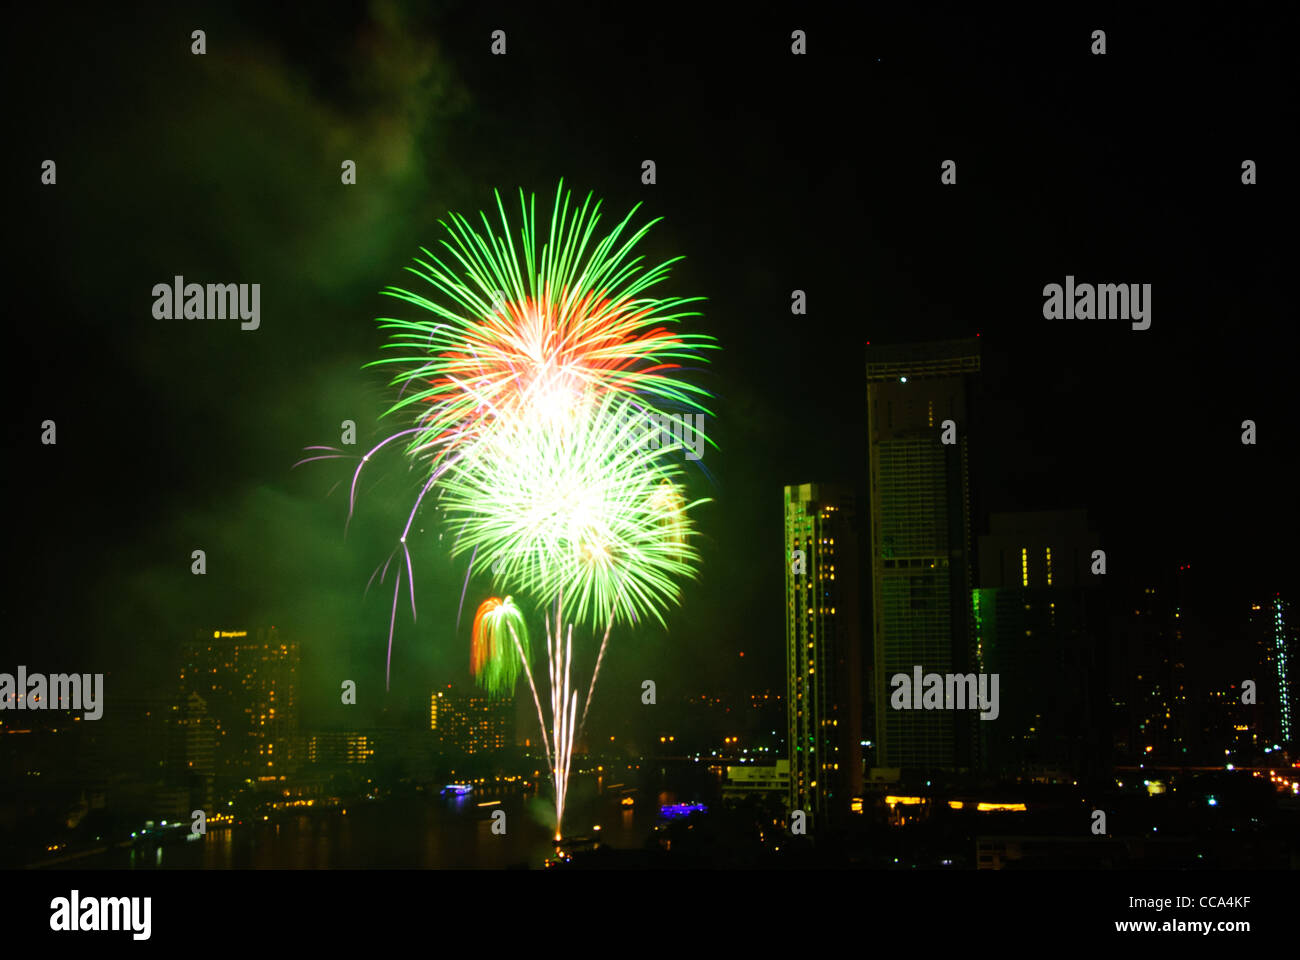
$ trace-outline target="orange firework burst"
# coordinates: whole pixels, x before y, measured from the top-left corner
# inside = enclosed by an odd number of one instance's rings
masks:
[[[587,200],[570,214],[569,197],[562,184],[557,191],[548,240],[540,245],[535,225],[535,200],[526,203],[521,190],[521,248],[514,244],[499,193],[497,199],[505,239],[493,234],[484,215],[485,234],[478,233],[465,218],[452,213],[443,245],[459,268],[454,269],[427,250],[408,270],[430,283],[443,296],[437,300],[391,286],[384,293],[422,308],[431,316],[413,321],[384,318],[381,326],[392,331],[387,346],[401,354],[375,362],[403,367],[393,381],[403,392],[389,412],[415,408],[406,452],[438,462],[481,434],[490,423],[525,410],[558,418],[570,414],[578,403],[616,391],[708,414],[699,402],[707,392],[673,375],[686,362],[700,363],[713,338],[675,332],[667,325],[698,313],[680,308],[703,298],[654,299],[643,294],[667,276],[672,259],[644,272],[630,252],[656,220],[624,238],[632,212],[604,238],[592,246],[600,205]]]

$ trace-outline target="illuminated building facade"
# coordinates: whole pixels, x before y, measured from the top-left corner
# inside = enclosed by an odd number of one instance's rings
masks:
[[[861,592],[856,502],[847,490],[829,485],[807,484],[784,487],[787,688],[786,703],[790,809],[802,809],[813,822],[826,817],[833,823],[849,813],[853,798],[861,796],[863,773],[861,742],[863,731],[863,673],[859,599]]]
[[[493,697],[478,693],[458,694],[449,688],[432,691],[430,699],[430,728],[441,747],[448,751],[467,754],[483,753],[495,754],[514,744],[515,704],[511,698]]]
[[[875,716],[874,766],[913,774],[933,770],[970,770],[976,763],[978,719],[971,711],[891,710],[889,678],[920,665],[926,673],[968,673],[975,664],[970,598],[973,585],[969,469],[972,376],[980,370],[979,341],[972,339],[867,348],[868,482],[873,665],[871,694]]]
[[[722,789],[722,799],[741,799],[757,795],[788,795],[790,779],[790,762],[785,759],[779,759],[774,764],[766,765],[744,764],[726,766],[726,776]]]
[[[377,738],[372,734],[353,731],[323,731],[309,735],[305,740],[305,759],[310,764],[328,766],[366,764],[373,763]]]
[[[1271,745],[1285,746],[1291,744],[1295,735],[1294,696],[1293,682],[1295,647],[1294,641],[1295,627],[1291,620],[1288,602],[1278,594],[1264,603],[1252,603],[1249,615],[1250,631],[1255,642],[1257,669],[1257,698],[1263,738]]]
[[[181,647],[180,692],[183,703],[196,692],[205,703],[215,732],[214,766],[217,774],[255,780],[276,779],[294,772],[298,725],[297,676],[300,659],[298,643],[284,640],[274,626],[250,632],[246,630],[218,630],[202,632]]]

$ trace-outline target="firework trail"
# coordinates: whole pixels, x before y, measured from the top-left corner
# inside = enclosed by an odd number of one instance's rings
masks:
[[[648,617],[663,623],[662,613],[680,598],[679,580],[692,575],[699,556],[691,543],[688,511],[704,501],[687,502],[679,486],[680,468],[641,442],[632,401],[611,393],[602,400],[579,404],[567,419],[555,422],[547,415],[518,416],[494,425],[443,480],[441,507],[460,531],[452,555],[473,550],[499,577],[555,613],[546,617],[551,709],[549,760],[556,789],[558,835],[574,745],[583,728],[613,624]],[[571,691],[573,620],[588,621],[603,635],[580,717],[577,691]],[[475,632],[474,663],[491,650],[501,651],[503,676],[513,669],[510,649]],[[534,692],[541,727],[548,725]]]
[[[704,363],[713,338],[673,330],[700,298],[654,298],[648,292],[667,277],[675,258],[646,269],[634,249],[657,220],[634,229],[630,224],[639,204],[604,235],[599,234],[600,203],[573,201],[560,181],[547,227],[539,233],[535,198],[519,193],[519,222],[513,229],[499,193],[495,194],[500,231],[480,212],[481,227],[455,212],[441,222],[447,236],[406,270],[428,283],[427,295],[391,286],[382,293],[424,312],[415,319],[379,318],[391,355],[367,365],[397,368],[389,384],[400,389],[384,417],[406,417],[406,425],[372,447],[356,464],[349,492],[348,525],[354,511],[361,472],[381,451],[400,441],[405,458],[425,476],[380,579],[397,558],[385,682],[391,684],[392,645],[404,568],[415,620],[414,569],[407,538],[427,495],[438,487],[438,507],[456,532],[452,554],[470,553],[464,593],[476,565],[547,611],[545,622],[552,722],[546,723],[531,666],[526,618],[511,596],[485,600],[473,618],[470,665],[477,681],[494,694],[514,690],[520,671],[526,676],[538,714],[556,792],[558,840],[574,742],[581,734],[614,623],[657,619],[681,598],[677,580],[692,574],[699,557],[690,543],[689,509],[679,467],[639,441],[635,424],[657,408],[711,414],[702,404],[709,394],[681,376]],[[573,621],[589,621],[603,636],[580,717],[571,675]],[[337,448],[309,447],[318,453],[299,462],[349,456]]]

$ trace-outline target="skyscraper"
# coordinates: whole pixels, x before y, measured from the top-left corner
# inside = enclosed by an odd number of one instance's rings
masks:
[[[920,666],[925,673],[968,673],[975,663],[970,618],[972,578],[969,455],[971,377],[981,369],[977,339],[867,347],[868,481],[873,653],[872,694],[875,706],[875,755],[877,767],[917,772],[971,768],[976,763],[976,714],[970,711],[891,709],[889,678]]]
[[[190,810],[197,808],[212,810],[213,791],[215,772],[215,753],[220,732],[217,722],[209,714],[206,702],[197,692],[191,691],[180,711],[176,723],[178,737],[181,783],[190,789]]]
[[[988,533],[979,537],[979,581],[973,593],[974,631],[979,672],[998,673],[1003,696],[998,719],[979,724],[982,769],[998,775],[1071,780],[1098,774],[1109,757],[1110,738],[1104,734],[1110,714],[1105,694],[1104,652],[1096,627],[1098,577],[1090,574],[1090,553],[1097,545],[1083,510],[992,514]]]
[[[1289,605],[1279,593],[1265,602],[1252,604],[1249,616],[1249,629],[1257,651],[1256,662],[1260,671],[1257,683],[1259,711],[1264,738],[1270,744],[1289,745],[1295,737],[1293,708],[1293,642],[1294,624],[1289,623]]]
[[[1293,670],[1292,658],[1295,623],[1289,623],[1289,604],[1278,595],[1272,601],[1272,624],[1274,640],[1274,655],[1276,667],[1281,744],[1291,746],[1295,737],[1293,711],[1293,680],[1291,675]]]
[[[256,630],[251,636],[247,630],[201,632],[182,646],[180,678],[181,698],[185,703],[193,692],[200,695],[215,725],[217,745],[214,763],[216,774],[256,780],[276,779],[293,771],[298,722],[297,685],[298,643],[283,641],[275,627]]]
[[[470,693],[460,693],[450,689],[432,691],[430,699],[430,726],[441,748],[452,752],[497,754],[513,744],[515,720],[514,702],[511,698],[495,697],[477,691]]]
[[[853,798],[861,795],[862,773],[863,695],[860,614],[859,549],[855,500],[844,488],[817,484],[784,487],[785,567],[787,643],[787,743],[790,760],[790,809],[802,809],[814,823],[821,818],[833,823],[848,813]]]
[[[1230,751],[1249,738],[1226,735],[1248,732],[1224,729],[1222,722],[1230,718],[1255,720],[1254,706],[1242,710],[1224,707],[1225,681],[1245,666],[1220,645],[1210,621],[1205,618],[1207,584],[1193,581],[1190,564],[1148,572],[1148,587],[1106,590],[1113,599],[1108,654],[1111,693],[1116,725],[1113,736],[1116,764],[1124,765],[1229,763],[1234,758]]]

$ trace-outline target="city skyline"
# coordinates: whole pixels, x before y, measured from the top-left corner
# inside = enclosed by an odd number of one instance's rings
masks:
[[[41,700],[0,701],[0,845],[9,867],[82,864],[91,869],[579,867],[846,866],[876,871],[1297,867],[1299,583],[1286,247],[1272,239],[1291,194],[1284,123],[1288,33],[1247,14],[1014,19],[974,11],[946,18],[808,10],[622,18],[593,4],[556,10],[381,0],[300,11],[249,4],[128,17],[104,8],[29,10],[5,39],[16,76],[11,335],[7,435],[13,557],[0,689],[39,675]],[[94,710],[47,710],[76,677],[94,689]]]
[[[571,97],[666,148],[663,132],[685,122],[693,140],[727,147],[677,159],[673,182],[639,184],[640,150],[610,148],[597,157],[550,137],[533,136],[537,158],[515,170],[493,146],[537,125],[549,109],[511,104],[509,79],[484,77],[472,52],[449,44],[444,60],[426,61],[474,91],[479,114],[436,102],[452,155],[403,153],[409,164],[440,163],[437,190],[380,176],[357,183],[377,203],[420,203],[343,255],[311,248],[332,277],[296,309],[275,284],[303,284],[270,253],[298,228],[271,229],[275,244],[245,229],[242,271],[263,285],[263,320],[257,331],[226,330],[219,322],[168,321],[168,358],[148,293],[159,278],[225,279],[229,268],[205,268],[207,240],[183,226],[168,245],[115,252],[111,274],[83,281],[112,322],[67,312],[83,341],[107,360],[70,378],[29,324],[15,331],[28,376],[15,389],[9,446],[25,450],[46,417],[60,424],[60,442],[23,461],[27,508],[15,532],[16,550],[34,559],[14,588],[32,600],[17,616],[14,646],[32,661],[49,629],[65,637],[58,654],[141,675],[137,693],[150,687],[150,650],[198,622],[296,623],[332,652],[333,668],[368,676],[388,623],[383,600],[357,601],[399,508],[396,478],[365,500],[345,539],[338,501],[342,471],[289,469],[302,446],[331,438],[345,419],[373,425],[382,383],[355,376],[375,351],[379,295],[446,209],[482,207],[493,184],[547,189],[559,174],[622,205],[653,203],[664,250],[682,250],[681,287],[709,294],[708,324],[723,346],[702,381],[721,398],[714,423],[722,456],[703,456],[717,507],[701,515],[711,576],[689,587],[672,631],[725,638],[727,658],[697,655],[703,644],[652,642],[634,672],[662,663],[727,684],[746,638],[760,638],[756,658],[779,670],[781,624],[740,598],[781,590],[778,563],[731,562],[731,553],[779,498],[782,485],[818,478],[865,488],[865,464],[843,454],[843,441],[865,431],[860,345],[982,336],[982,435],[972,447],[987,499],[976,511],[1086,506],[1113,549],[1110,576],[1140,582],[1143,558],[1213,571],[1223,594],[1284,588],[1300,571],[1266,531],[1300,521],[1286,487],[1284,352],[1267,349],[1285,270],[1279,248],[1259,243],[1269,207],[1239,183],[1240,160],[1190,151],[1182,163],[1128,170],[1112,158],[1140,132],[1182,142],[1182,122],[1207,110],[1266,153],[1271,122],[1264,105],[1235,103],[1224,85],[1200,77],[1184,104],[1156,112],[1156,131],[1125,92],[1137,64],[1090,82],[1087,53],[1049,73],[1065,104],[1103,103],[1115,118],[1081,143],[1064,128],[1036,120],[1043,95],[998,72],[949,90],[945,74],[916,78],[935,112],[917,115],[901,97],[890,48],[913,51],[923,38],[965,63],[967,43],[1017,56],[994,27],[935,23],[933,36],[896,24],[877,38],[886,89],[874,104],[876,129],[894,146],[859,157],[839,149],[834,105],[804,98],[786,65],[752,78],[740,109],[714,129],[668,97],[646,96],[644,123],[632,124],[562,70],[553,79]],[[140,208],[188,206],[203,223],[223,222],[221,210],[196,183],[261,184],[263,160],[201,152],[169,131],[176,161],[160,167],[115,154],[89,160]],[[35,238],[14,265],[38,290],[59,289],[56,265],[139,225],[130,207],[110,206],[73,243],[50,229],[97,196],[81,181],[49,189],[22,177],[15,210]],[[1147,331],[1108,321],[1044,321],[1042,289],[1068,276],[1153,282],[1155,315]],[[326,200],[314,187],[285,190],[267,213],[321,237],[356,224],[356,193]],[[460,644],[431,642],[457,620],[454,599],[399,627],[411,639],[402,670],[449,668]],[[178,25],[165,18],[128,39],[110,22],[91,21],[105,43],[82,51],[87,63],[100,63],[109,47],[155,52]],[[778,267],[758,274],[722,249],[749,249],[748,237],[798,237],[812,216],[817,244],[779,242]],[[75,411],[98,409],[152,455],[125,460],[110,433],[87,429]],[[367,114],[337,82],[316,95],[362,134]],[[285,50],[270,62],[276,76],[316,75],[316,52]],[[1166,239],[1154,246],[1112,226],[1118,210],[1139,221],[1168,223]],[[61,579],[44,573],[74,562],[86,604],[60,604]],[[781,116],[803,116],[808,142],[773,141],[770,129]],[[336,57],[358,60],[346,22],[318,38]],[[38,130],[60,98],[19,103],[18,121]],[[1008,206],[1001,198],[1027,165],[1036,203]],[[50,131],[50,151],[75,153],[103,139]],[[283,34],[283,17],[267,10],[241,28],[254,36]],[[1232,558],[1244,549],[1280,582],[1256,585]],[[652,36],[634,30],[621,37],[630,56],[654,59]],[[115,463],[95,486],[76,486],[76,463]],[[272,124],[288,121],[244,86],[243,107]],[[303,388],[281,389],[284,356],[303,357]],[[966,163],[954,188],[939,183],[939,164],[950,152]],[[202,585],[189,575],[189,552],[204,546],[213,560]],[[410,36],[458,35],[466,22],[410,25]],[[426,561],[423,582],[459,586],[456,570]],[[1220,520],[1192,529],[1185,522],[1211,497]],[[189,96],[215,105],[226,93],[210,83],[189,84]],[[1171,202],[1221,181],[1198,210]],[[409,103],[391,75],[371,67],[381,88]],[[1242,447],[1240,423],[1258,422],[1260,444]],[[1202,242],[1204,220],[1225,225],[1223,242]],[[807,293],[808,314],[790,315],[791,290]],[[154,126],[173,132],[170,113],[148,104]],[[179,50],[166,69],[184,77],[190,53]],[[532,18],[521,29],[544,36],[560,28]],[[716,59],[702,39],[674,38],[696,53]],[[1154,25],[1132,22],[1133,43],[1146,43]],[[753,158],[743,180],[722,157]],[[327,318],[330,336],[317,336],[305,316]],[[836,70],[822,58],[808,62],[829,83]],[[981,105],[995,98],[1002,120],[989,122]],[[1041,210],[1075,210],[1067,227]],[[279,152],[275,161],[298,168],[305,158]],[[753,208],[778,183],[781,199]]]

